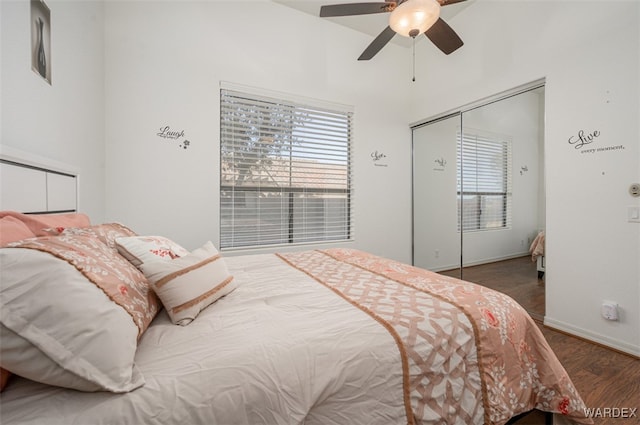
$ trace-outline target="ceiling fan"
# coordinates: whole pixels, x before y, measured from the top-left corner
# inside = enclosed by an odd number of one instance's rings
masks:
[[[357,60],[368,60],[374,57],[397,33],[406,37],[414,38],[423,32],[443,53],[448,55],[462,46],[463,42],[451,27],[439,17],[440,13],[440,7],[461,2],[466,0],[386,0],[382,2],[348,3],[322,6],[320,10],[320,17],[336,17],[390,12],[389,24],[371,43],[360,56]]]

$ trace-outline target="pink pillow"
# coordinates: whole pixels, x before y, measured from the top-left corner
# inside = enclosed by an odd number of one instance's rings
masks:
[[[7,216],[0,218],[0,246],[5,246],[6,244],[24,239],[31,238],[36,236],[32,230],[24,223],[18,219],[12,216]]]
[[[0,211],[0,218],[9,217],[13,217],[21,221],[37,236],[48,236],[52,234],[44,229],[54,228],[59,233],[66,228],[71,227],[87,227],[91,225],[89,218],[86,214],[80,213],[46,214],[24,214],[12,211]]]

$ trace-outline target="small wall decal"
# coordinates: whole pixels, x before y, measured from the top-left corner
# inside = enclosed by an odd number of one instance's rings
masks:
[[[186,150],[190,146],[191,142],[185,138],[185,130],[175,130],[168,126],[162,126],[156,134],[156,136],[160,137],[169,141],[174,141],[178,142],[178,147]],[[179,140],[183,138],[185,140]]]
[[[445,158],[441,157],[442,158],[436,158],[434,161],[435,165],[436,164],[433,169],[435,171],[445,171],[445,169],[447,162]]]
[[[528,167],[526,164],[525,166],[521,166],[520,171],[520,175],[525,175],[523,174],[529,171],[528,168]]]
[[[588,133],[583,130],[579,130],[576,135],[569,137],[568,142],[571,145],[582,154],[592,154],[622,150],[626,149],[624,145],[615,145],[595,147],[596,142],[600,142],[599,138],[602,134],[598,129]]]
[[[374,164],[374,166],[383,167],[387,167],[386,161],[387,155],[383,153],[376,150],[376,151],[372,152],[371,155],[372,160]]]

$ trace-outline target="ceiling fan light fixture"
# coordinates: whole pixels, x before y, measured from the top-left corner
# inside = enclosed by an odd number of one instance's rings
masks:
[[[441,5],[435,0],[407,0],[396,7],[391,13],[389,19],[389,25],[397,34],[407,37],[414,37],[428,30],[439,18]]]

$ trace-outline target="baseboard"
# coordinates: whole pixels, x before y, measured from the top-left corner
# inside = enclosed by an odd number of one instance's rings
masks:
[[[603,335],[586,330],[545,316],[543,324],[552,329],[589,341],[637,358],[640,358],[640,346],[638,346]]]
[[[527,252],[523,252],[511,254],[503,256],[483,259],[465,263],[463,267],[470,267],[492,263],[502,261],[513,259],[531,255],[528,251]],[[460,264],[453,264],[449,265],[435,267],[429,267],[428,270],[435,272],[445,272],[455,270],[460,268]]]
[[[530,256],[531,254],[527,251],[523,251],[523,252],[500,256],[496,257],[481,259],[475,261],[469,262],[464,262],[464,267],[471,267],[479,265],[489,264],[490,263],[508,260],[518,258],[525,256]]]

